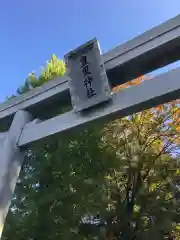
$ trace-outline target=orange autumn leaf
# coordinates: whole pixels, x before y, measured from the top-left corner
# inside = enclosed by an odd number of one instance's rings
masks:
[[[163,105],[159,105],[155,107],[156,110],[162,112],[164,110],[164,106]]]
[[[117,92],[123,89],[125,89],[129,86],[126,84],[121,84],[123,85],[119,85],[115,87],[111,90],[113,90],[113,92]]]
[[[130,86],[132,86],[137,85],[141,83],[145,80],[147,79],[144,75],[128,82],[117,86],[112,89],[114,91],[112,92],[117,92],[123,89],[125,89],[129,87]]]
[[[133,80],[128,82],[130,86],[133,85],[137,85],[141,83],[143,83],[141,82],[145,80],[145,78],[146,77],[142,76],[140,77],[139,77]]]
[[[179,110],[175,110],[177,111],[173,113],[174,117],[180,118],[180,109],[177,109]]]
[[[176,129],[176,131],[180,132],[180,126],[177,126]]]

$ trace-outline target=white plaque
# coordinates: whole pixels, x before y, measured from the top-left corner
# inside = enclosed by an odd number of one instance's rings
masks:
[[[70,78],[69,83],[72,104],[73,108],[76,112],[84,110],[101,103],[107,101],[111,99],[111,92],[108,81],[103,61],[100,52],[100,48],[98,43],[96,39],[93,39],[73,51],[72,51],[65,55],[65,59],[67,67],[67,72]]]

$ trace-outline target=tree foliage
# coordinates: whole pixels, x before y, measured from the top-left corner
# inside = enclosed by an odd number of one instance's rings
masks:
[[[68,134],[56,140],[50,140],[45,144],[38,144],[26,152],[25,160],[16,189],[7,220],[4,232],[3,239],[25,240],[29,239],[91,239],[96,236],[102,239],[111,240],[114,236],[118,239],[165,239],[165,237],[180,239],[180,154],[179,150],[180,140],[180,115],[179,100],[114,121],[107,124],[92,124],[75,134]],[[27,92],[32,88],[37,87],[47,81],[64,74],[65,70],[64,63],[53,56],[38,76],[30,74],[22,88],[18,89],[18,95]],[[115,88],[115,92],[126,88],[150,79],[142,77]],[[101,223],[97,225],[81,221],[85,216],[90,218],[95,217]]]
[[[56,57],[57,56],[53,54],[50,60],[48,61],[47,62],[45,67],[42,67],[41,72],[40,70],[39,76],[35,76],[37,75],[33,72],[30,73],[28,77],[25,81],[24,85],[22,87],[18,88],[17,92],[18,94],[22,94],[29,91],[31,89],[40,86],[46,82],[53,79],[64,75],[65,71],[65,66],[64,62]]]

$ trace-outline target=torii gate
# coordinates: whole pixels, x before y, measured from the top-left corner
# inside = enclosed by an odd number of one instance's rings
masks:
[[[84,125],[92,121],[96,121],[100,119],[108,120],[126,116],[158,105],[176,99],[180,98],[180,68],[175,69],[156,77],[150,81],[146,81],[139,85],[126,89],[111,96],[107,76],[112,87],[129,81],[133,79],[170,63],[174,62],[180,58],[180,14],[178,16],[150,30],[130,41],[102,55],[100,55],[96,40],[92,40],[74,51],[69,53],[66,57],[70,74],[49,82],[27,93],[6,102],[0,105],[0,147],[0,238],[2,233],[5,220],[21,167],[23,160],[23,155],[22,148],[31,144],[62,133]],[[66,104],[70,102],[69,85],[74,109],[55,117],[51,114],[47,114],[46,108],[50,108],[54,110],[61,104]],[[84,61],[80,67],[76,64],[79,58]],[[86,65],[89,62],[92,67],[90,72]],[[82,80],[81,69],[85,73],[82,85]],[[87,77],[87,73],[92,75],[93,76]],[[80,86],[78,81],[81,81]],[[85,88],[82,87],[84,83]]]

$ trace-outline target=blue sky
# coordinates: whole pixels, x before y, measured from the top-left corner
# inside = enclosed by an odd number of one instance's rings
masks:
[[[65,53],[92,38],[96,37],[100,42],[101,47],[103,51],[107,51],[145,31],[179,14],[180,12],[180,0],[151,0],[147,1],[143,0],[85,0],[20,0],[0,0],[0,28],[1,32],[0,37],[0,71],[1,75],[0,84],[0,101],[4,100],[6,96],[13,94],[20,85],[22,85],[29,72],[34,71],[38,72],[40,68],[50,57],[54,53],[62,59]]]

